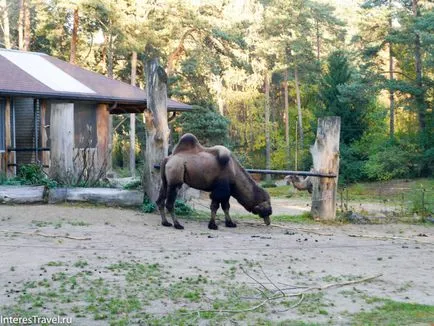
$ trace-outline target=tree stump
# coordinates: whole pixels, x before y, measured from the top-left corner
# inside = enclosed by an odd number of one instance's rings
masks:
[[[336,216],[336,200],[339,166],[339,152],[340,130],[340,117],[325,117],[318,119],[318,124],[317,135],[315,143],[310,150],[313,160],[314,170],[317,172],[336,175],[336,178],[328,177],[312,177],[312,191],[313,189],[311,212],[312,216],[317,219],[328,220],[333,220]]]
[[[155,202],[157,200],[161,183],[160,171],[154,168],[155,163],[160,165],[162,161],[168,154],[169,137],[170,133],[167,116],[167,76],[163,68],[159,64],[156,58],[146,62],[146,71],[147,83],[146,87],[147,97],[147,111],[145,112],[146,128],[146,146],[144,162],[143,185],[143,189],[150,200]]]

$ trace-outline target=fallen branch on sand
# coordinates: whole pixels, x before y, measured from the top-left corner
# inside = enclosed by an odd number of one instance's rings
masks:
[[[75,240],[91,240],[91,238],[89,237],[77,237],[71,236],[67,234],[64,235],[48,234],[36,231],[32,232],[28,232],[9,230],[0,230],[0,232],[7,233],[21,234],[26,235],[35,236],[39,236],[51,238],[63,238]]]
[[[310,233],[325,236],[333,236],[333,233],[327,233],[321,232],[316,229],[305,228],[293,227],[286,226],[272,223],[270,226],[287,230],[291,230],[304,233]],[[243,222],[243,224],[251,225],[254,226],[258,225],[258,223],[252,222]]]
[[[271,282],[272,285],[277,288],[278,293],[271,296],[264,295],[268,297],[262,301],[254,306],[246,309],[234,310],[227,309],[215,310],[204,310],[192,311],[192,313],[241,313],[250,312],[255,310],[259,308],[272,301],[290,297],[300,297],[299,301],[282,312],[292,309],[300,305],[304,299],[304,295],[310,292],[315,291],[322,291],[331,288],[341,287],[365,282],[371,281],[378,278],[384,274],[379,274],[377,275],[371,276],[355,280],[336,283],[330,283],[330,284],[307,287],[295,293],[286,293],[284,289],[280,289],[274,282]],[[246,275],[268,291],[272,293],[265,285],[254,278],[250,275],[243,269],[242,270]],[[267,276],[266,276],[267,280],[271,279]],[[261,267],[262,272],[265,274],[264,272]]]
[[[415,238],[402,237],[396,236],[375,235],[360,234],[348,234],[349,237],[356,237],[367,238],[383,240],[397,240],[414,241],[419,243],[430,244],[434,244],[433,242],[420,240]]]

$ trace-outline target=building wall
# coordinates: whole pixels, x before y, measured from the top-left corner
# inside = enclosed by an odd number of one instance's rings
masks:
[[[82,143],[75,144],[81,138],[92,137],[92,145],[86,149],[86,158],[94,161],[90,164],[97,174],[104,176],[109,168],[111,161],[111,154],[109,150],[109,113],[107,104],[90,104],[82,105],[74,103],[74,119],[65,119],[52,126],[51,111],[51,106],[61,102],[40,100],[37,115],[34,111],[34,103],[32,98],[0,98],[2,105],[2,111],[0,118],[4,119],[4,128],[6,148],[10,147],[23,148],[34,148],[37,140],[39,147],[48,148],[52,151],[31,152],[8,152],[7,150],[0,152],[0,173],[12,176],[17,172],[14,166],[7,166],[16,163],[18,165],[39,162],[48,169],[52,164],[53,150],[58,152],[55,156],[57,161],[67,158],[67,166],[72,167],[77,173],[82,168],[83,148]],[[55,135],[60,135],[64,138],[70,138],[69,142],[72,149],[72,156],[68,155],[59,148],[51,148],[53,129],[56,129]],[[75,134],[74,125],[80,126],[79,135]],[[81,114],[75,115],[75,109],[76,105]],[[84,110],[94,110],[90,114],[83,113]],[[89,135],[87,125],[94,129]],[[65,136],[68,129],[70,134]],[[36,137],[35,130],[39,133]],[[87,116],[94,118],[89,120]],[[68,124],[71,128],[65,128]],[[54,162],[57,166],[60,162]]]
[[[50,122],[49,141],[51,150],[50,155],[51,160],[50,165],[50,175],[60,180],[64,176],[68,176],[67,182],[80,183],[87,180],[94,180],[105,176],[111,160],[111,154],[108,149],[109,129],[109,112],[106,104],[91,104],[78,102],[74,103],[70,103],[52,102],[50,108]]]

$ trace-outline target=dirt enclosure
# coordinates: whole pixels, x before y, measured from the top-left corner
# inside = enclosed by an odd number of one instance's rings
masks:
[[[182,218],[186,230],[181,231],[161,226],[157,215],[122,209],[47,205],[43,206],[0,206],[0,282],[2,286],[0,298],[0,315],[22,317],[34,315],[48,317],[59,316],[70,317],[74,325],[268,325],[276,324],[289,325],[329,324],[333,325],[364,324],[381,324],[372,321],[371,310],[381,314],[381,307],[394,304],[416,303],[423,306],[422,313],[413,318],[402,313],[402,324],[432,325],[434,298],[434,241],[433,228],[429,226],[400,224],[374,225],[337,225],[280,223],[281,227],[267,227],[258,219],[239,219],[237,228],[225,228],[221,220],[217,231],[207,230],[207,220],[190,220]],[[365,237],[352,237],[348,235],[362,235]]]

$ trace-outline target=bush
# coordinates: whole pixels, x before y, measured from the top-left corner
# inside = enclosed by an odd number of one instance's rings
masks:
[[[393,145],[389,145],[384,147],[374,154],[369,157],[363,168],[364,173],[366,173],[367,177],[372,180],[390,180],[394,178],[400,178],[409,176],[411,169],[412,155],[404,149],[399,146]]]
[[[157,208],[155,203],[152,202],[149,198],[145,196],[142,206],[142,211],[145,213],[151,213],[155,212]]]
[[[176,200],[175,203],[175,214],[180,216],[184,216],[191,215],[193,212],[194,214],[194,209],[189,205],[185,202],[181,200]]]
[[[38,164],[27,164],[20,166],[15,180],[19,181],[19,183],[26,185],[43,185],[48,187],[53,188],[57,186],[57,182],[51,179],[49,179],[43,170],[42,166]]]

